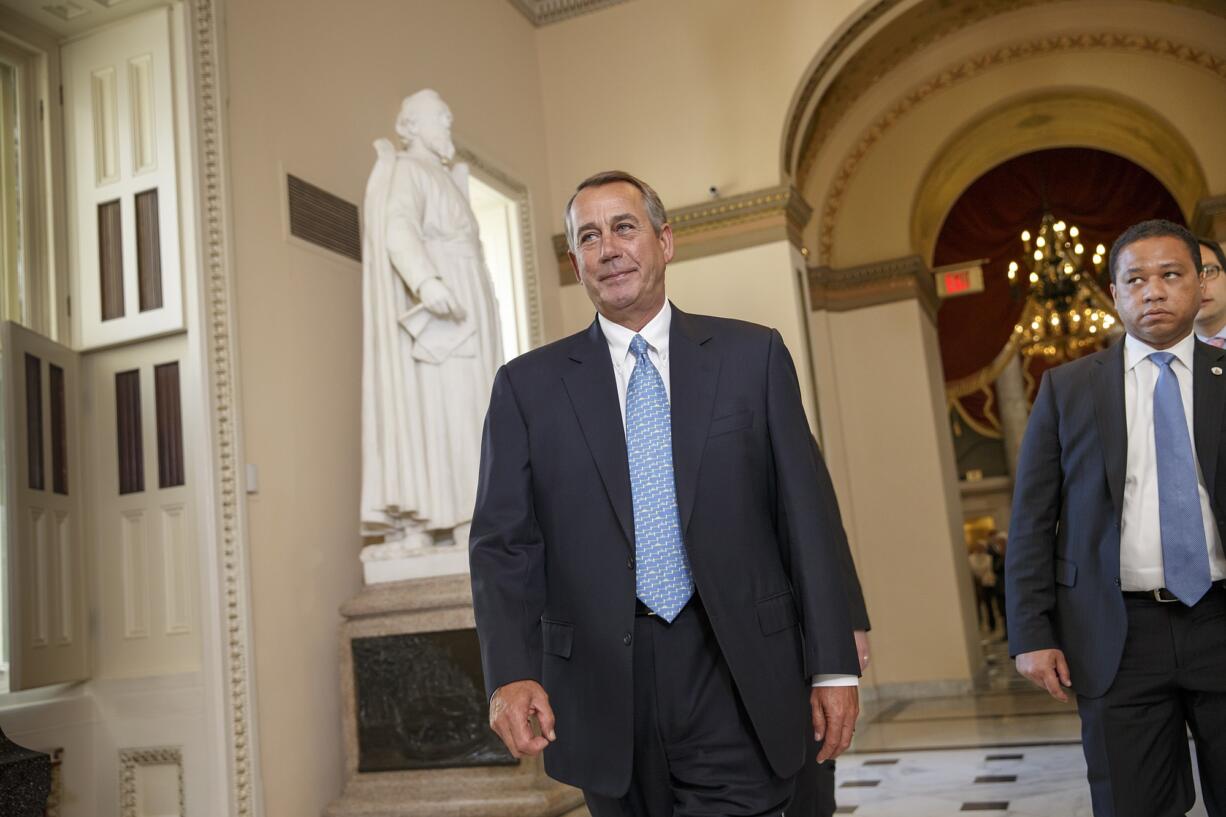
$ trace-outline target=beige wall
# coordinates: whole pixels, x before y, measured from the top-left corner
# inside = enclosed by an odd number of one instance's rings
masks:
[[[813,314],[813,348],[823,428],[823,442],[872,621],[873,659],[866,680],[869,685],[891,686],[935,682],[969,682],[980,661],[968,573],[961,541],[961,513],[944,398],[935,327],[916,301],[903,301],[844,312],[818,312]],[[916,616],[917,604],[925,614]]]
[[[617,166],[642,177],[657,189],[667,207],[701,202],[712,184],[728,195],[774,186],[781,181],[780,147],[789,105],[804,72],[837,27],[862,3],[857,0],[765,0],[748,4],[740,0],[635,0],[540,30],[538,37],[546,118],[550,140],[550,173],[553,185],[552,209],[559,212],[577,181],[599,170]]]
[[[535,201],[546,200],[546,151],[533,27],[504,0],[371,0],[358,3],[304,3],[291,0],[227,2],[226,27],[229,81],[229,129],[244,436],[247,460],[259,467],[260,493],[248,497],[257,708],[264,798],[268,817],[316,815],[341,791],[342,769],[337,658],[338,606],[360,589],[358,514],[361,285],[358,265],[284,240],[281,167],[353,202],[359,202],[375,155],[370,143],[378,136],[390,136],[400,99],[421,87],[435,87],[454,109],[456,140],[528,186]],[[552,276],[543,276],[548,309],[556,310]],[[547,246],[549,229],[538,223],[538,246]]]

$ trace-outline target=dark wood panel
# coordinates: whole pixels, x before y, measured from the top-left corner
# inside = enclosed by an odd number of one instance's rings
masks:
[[[68,481],[67,398],[64,369],[54,364],[49,364],[51,460],[53,491],[64,496],[69,494]]]
[[[102,321],[122,318],[125,313],[123,283],[123,273],[121,207],[118,200],[98,204],[99,273],[100,277]]]
[[[27,352],[24,357],[25,366],[27,455],[28,486],[32,490],[45,490],[42,385],[42,360]]]
[[[185,485],[185,477],[179,363],[174,362],[155,366],[155,387],[159,475],[159,487],[164,488]]]
[[[144,491],[144,469],[139,369],[115,374],[119,487],[119,494],[137,493]]]
[[[137,242],[137,253],[140,312],[162,308],[163,303],[158,190],[155,188],[135,195]]]

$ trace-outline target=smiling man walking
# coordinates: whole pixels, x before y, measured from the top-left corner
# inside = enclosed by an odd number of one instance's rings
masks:
[[[609,171],[582,182],[564,214],[571,261],[598,314],[589,329],[511,361],[498,372],[485,427],[480,483],[470,543],[474,603],[491,706],[491,724],[516,756],[544,753],[548,774],[583,789],[593,816],[778,815],[788,802],[812,729],[824,738],[821,761],[848,747],[857,714],[857,660],[837,547],[840,522],[824,465],[811,442],[793,363],[777,331],[744,322],[686,314],[667,302],[664,271],[673,254],[673,237],[661,202],[650,186],[628,174]]]

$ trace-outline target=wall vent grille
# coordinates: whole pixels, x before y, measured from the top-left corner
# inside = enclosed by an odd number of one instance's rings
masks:
[[[356,261],[361,261],[361,244],[358,206],[319,188],[295,176],[287,174],[287,183],[290,230],[291,235]]]

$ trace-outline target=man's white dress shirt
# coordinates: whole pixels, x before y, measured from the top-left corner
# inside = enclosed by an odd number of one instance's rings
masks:
[[[1127,460],[1122,513],[1120,548],[1120,571],[1121,589],[1128,591],[1148,591],[1165,586],[1159,511],[1159,502],[1153,412],[1153,395],[1159,371],[1158,365],[1147,356],[1156,350],[1130,335],[1125,338],[1124,358],[1125,378],[1125,407],[1127,423]],[[1197,474],[1199,499],[1213,582],[1226,578],[1226,560],[1195,447],[1193,416],[1193,359],[1196,336],[1191,334],[1167,350],[1176,356],[1170,365],[1177,377]]]
[[[614,370],[624,431],[626,410],[626,399],[629,379],[638,361],[630,349],[630,344],[636,333],[642,335],[648,346],[648,356],[662,378],[667,395],[671,402],[671,390],[669,360],[669,335],[671,327],[671,304],[666,300],[660,311],[637,333],[598,314],[597,319],[608,345]],[[822,674],[813,676],[813,686],[858,686],[858,677],[853,675]]]

